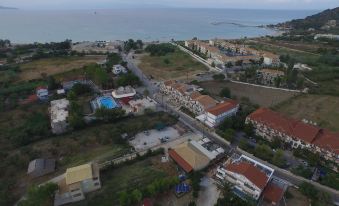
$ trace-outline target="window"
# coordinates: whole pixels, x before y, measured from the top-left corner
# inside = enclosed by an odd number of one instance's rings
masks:
[[[100,184],[98,182],[93,185],[98,186],[100,185]]]

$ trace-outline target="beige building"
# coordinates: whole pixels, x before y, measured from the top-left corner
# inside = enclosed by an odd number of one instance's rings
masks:
[[[196,141],[189,141],[181,144],[172,149],[169,150],[169,156],[187,173],[191,173],[189,172],[200,170],[204,168],[208,165],[211,160],[215,159],[217,154],[214,153],[209,151]]]
[[[202,114],[207,110],[217,105],[217,102],[211,97],[207,95],[203,95],[198,91],[199,87],[182,83],[178,83],[174,81],[170,80],[170,81],[163,82],[160,86],[160,89],[161,93],[167,95],[170,99],[171,100],[176,102],[180,105],[185,107],[195,114],[197,115],[201,115]]]
[[[98,165],[94,163],[90,163],[67,169],[63,179],[58,182],[58,190],[55,196],[54,205],[57,206],[66,204],[79,201],[85,199],[85,194],[97,190],[101,188],[99,169]]]

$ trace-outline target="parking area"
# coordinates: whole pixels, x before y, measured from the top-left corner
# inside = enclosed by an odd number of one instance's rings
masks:
[[[161,144],[162,143],[164,143],[172,141],[179,138],[181,136],[177,129],[173,127],[167,127],[163,129],[159,131],[160,130],[149,130],[139,133],[133,138],[129,141],[130,145],[134,147],[136,151],[142,151]]]

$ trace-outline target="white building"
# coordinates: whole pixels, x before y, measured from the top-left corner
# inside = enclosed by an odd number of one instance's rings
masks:
[[[75,167],[67,169],[63,179],[58,182],[58,189],[56,193],[54,201],[54,205],[57,206],[66,204],[79,201],[85,199],[85,194],[100,189],[101,187],[99,168],[97,164],[90,163],[88,164],[82,165]]]
[[[219,125],[223,120],[229,117],[235,116],[238,111],[239,107],[239,105],[236,101],[232,100],[230,100],[220,103],[213,107],[209,109],[203,114],[197,117],[196,118],[210,127],[214,127]]]
[[[36,93],[37,97],[41,100],[47,100],[48,98],[49,93],[47,87],[41,86],[36,88]]]
[[[262,52],[262,56],[264,59],[263,63],[266,65],[270,66],[273,65],[271,66],[276,66],[280,64],[280,60],[279,56],[269,52]]]
[[[260,163],[246,156],[242,155],[239,159],[234,160],[227,164],[219,166],[216,173],[216,178],[220,181],[226,181],[233,185],[235,189],[236,189],[257,200],[258,200],[261,194],[264,190],[267,184],[274,173],[274,169]]]
[[[136,93],[135,89],[130,86],[125,86],[127,87],[120,87],[112,92],[112,96],[117,99],[125,98],[128,97],[132,97],[136,95]]]
[[[66,132],[68,128],[68,121],[69,111],[68,113],[69,102],[66,98],[62,99],[51,101],[50,114],[51,120],[51,124],[52,132],[55,134],[60,134]]]
[[[127,69],[121,65],[120,64],[118,65],[114,65],[112,71],[113,74],[117,75],[121,74],[125,74],[127,73]]]

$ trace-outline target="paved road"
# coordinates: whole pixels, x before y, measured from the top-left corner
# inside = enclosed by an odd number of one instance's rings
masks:
[[[313,185],[319,190],[327,192],[334,199],[339,197],[339,192],[333,189],[320,184],[316,182],[311,181],[299,176],[297,176],[288,171],[277,167],[267,162],[257,158],[250,154],[244,151],[239,148],[232,148],[229,142],[219,136],[215,133],[210,131],[196,120],[185,114],[177,110],[170,105],[165,102],[167,101],[160,100],[158,96],[156,95],[159,90],[152,81],[147,78],[137,66],[133,64],[133,61],[131,61],[131,54],[129,55],[123,55],[123,59],[128,62],[128,68],[136,75],[137,75],[148,89],[153,97],[157,101],[165,107],[167,111],[178,116],[180,121],[187,125],[189,127],[195,132],[199,133],[206,137],[213,139],[217,143],[221,145],[225,148],[225,151],[232,152],[236,151],[237,152],[249,156],[254,159],[275,169],[275,176],[285,180],[295,185],[298,185],[303,182],[308,182]]]

